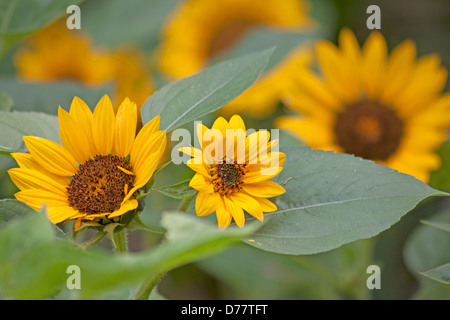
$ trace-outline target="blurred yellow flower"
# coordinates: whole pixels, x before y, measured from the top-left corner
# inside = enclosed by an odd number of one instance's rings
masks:
[[[361,49],[353,33],[347,29],[343,29],[340,34],[338,47],[328,41],[319,41],[316,46],[316,55],[321,73],[320,77],[308,68],[292,69],[291,84],[287,91],[291,93],[286,104],[300,115],[296,116],[284,116],[277,119],[276,126],[289,132],[314,148],[348,153],[380,163],[428,182],[430,172],[440,166],[440,159],[435,151],[447,138],[446,130],[450,124],[450,94],[441,94],[447,79],[447,70],[441,66],[439,55],[430,54],[416,60],[416,47],[412,41],[407,40],[398,45],[389,56],[385,39],[379,31],[372,32]]]
[[[15,64],[20,78],[27,81],[53,81],[72,80],[88,85],[100,85],[111,82],[115,88],[113,101],[116,109],[125,97],[130,97],[140,108],[145,101],[153,92],[154,88],[149,71],[141,54],[135,50],[127,48],[121,48],[116,51],[95,49],[87,34],[74,30],[67,29],[64,20],[59,20],[31,35],[25,46],[19,49],[15,58]]]
[[[161,71],[173,79],[177,79],[197,73],[209,65],[212,60],[238,43],[247,32],[257,27],[263,27],[283,31],[299,31],[312,24],[312,20],[308,17],[309,9],[307,0],[267,0],[263,1],[243,0],[189,0],[181,2],[169,18],[163,30],[161,45],[157,54],[157,62]],[[265,73],[250,89],[221,110],[229,117],[236,112],[245,113],[260,118],[270,114],[275,108],[279,100],[279,87],[284,86],[282,82],[285,62]]]
[[[201,148],[185,147],[179,150],[193,157],[186,165],[196,172],[189,185],[198,191],[195,202],[195,209],[198,216],[206,216],[216,211],[218,226],[223,229],[227,227],[233,218],[238,227],[243,227],[245,222],[244,210],[257,219],[263,221],[263,212],[272,212],[277,210],[277,206],[267,199],[284,193],[285,189],[275,182],[268,180],[278,175],[282,168],[286,155],[280,152],[269,151],[278,144],[278,140],[269,141],[270,137],[268,131],[258,131],[246,136],[246,127],[241,117],[234,115],[229,122],[221,117],[217,118],[210,130],[199,122],[197,129],[197,134]]]
[[[137,208],[136,192],[148,182],[157,166],[166,146],[166,131],[159,131],[159,116],[147,123],[136,136],[137,122],[137,106],[127,98],[123,101],[115,114],[110,99],[105,95],[98,103],[93,113],[81,99],[74,97],[69,113],[60,107],[58,111],[61,144],[34,136],[25,136],[24,140],[29,153],[12,153],[19,166],[8,171],[10,177],[20,191],[15,194],[16,198],[34,209],[41,209],[45,205],[49,218],[54,224],[70,219],[77,219],[76,227],[83,220],[100,219],[104,217],[112,218],[117,217]]]

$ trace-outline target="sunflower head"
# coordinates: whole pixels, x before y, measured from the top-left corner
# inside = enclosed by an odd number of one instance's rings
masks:
[[[440,159],[435,150],[446,140],[446,129],[450,124],[450,95],[441,93],[447,79],[447,70],[440,65],[440,58],[433,53],[416,59],[416,47],[412,41],[407,40],[397,46],[389,56],[385,38],[377,31],[372,32],[361,49],[353,33],[347,29],[343,29],[340,34],[338,46],[326,40],[316,43],[315,52],[321,75],[317,75],[309,68],[293,69],[286,101],[289,107],[300,115],[280,117],[276,122],[277,126],[288,131],[314,148],[348,153],[383,164],[427,182],[431,171],[440,167]]]
[[[311,24],[311,20],[308,15],[309,8],[306,0],[267,0],[263,1],[243,0],[188,0],[180,3],[165,25],[162,37],[162,44],[158,57],[160,68],[171,77],[179,78],[191,75],[201,70],[214,58],[236,44],[248,32],[256,27],[263,27],[282,30],[297,30]]]
[[[58,112],[60,136],[62,145],[52,141],[32,136],[23,137],[29,153],[12,153],[19,166],[8,171],[12,180],[20,190],[14,195],[18,200],[26,202],[32,208],[39,209],[46,205],[49,218],[54,224],[71,219],[77,219],[77,227],[83,221],[91,221],[102,222],[122,215],[137,208],[139,204],[137,198],[138,192],[150,179],[164,151],[166,144],[166,131],[159,131],[159,116],[147,123],[136,135],[137,121],[137,106],[126,97],[115,114],[110,99],[105,95],[98,103],[93,113],[81,99],[74,97],[69,113],[60,107]]]
[[[201,148],[187,147],[179,149],[192,157],[186,165],[196,172],[189,185],[198,191],[195,202],[195,208],[198,216],[204,216],[216,211],[219,228],[226,228],[233,218],[239,227],[243,227],[245,222],[244,210],[254,217],[262,221],[264,212],[272,212],[278,209],[268,198],[277,196],[285,192],[284,188],[269,179],[275,177],[282,169],[285,158],[285,154],[271,150],[277,145],[278,140],[269,141],[271,135],[266,131],[258,131],[247,135],[244,122],[239,116],[234,115],[229,122],[220,116],[210,129],[199,123],[197,127],[197,134]]]

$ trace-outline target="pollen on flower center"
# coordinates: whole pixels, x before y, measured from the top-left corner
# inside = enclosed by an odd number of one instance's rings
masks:
[[[344,111],[337,116],[336,122],[334,127],[336,135],[337,143],[343,148],[346,153],[372,160],[387,160],[397,149],[401,141],[403,134],[403,122],[397,115],[393,109],[377,102],[369,101],[361,101],[346,107]]]
[[[113,155],[98,155],[93,159],[89,160],[80,166],[78,171],[73,177],[68,188],[68,201],[70,206],[82,213],[89,214],[97,214],[109,212],[113,212],[119,209],[124,198],[127,192],[132,189],[135,177],[132,173],[132,168],[128,160],[122,157]]]
[[[210,166],[210,174],[212,178],[212,183],[214,187],[214,192],[218,193],[221,195],[228,195],[232,193],[240,190],[240,186],[243,182],[242,183],[242,178],[245,174],[247,164],[243,164],[227,163],[215,163]]]

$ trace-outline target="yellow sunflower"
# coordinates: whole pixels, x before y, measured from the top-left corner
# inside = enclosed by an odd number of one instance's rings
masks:
[[[162,38],[162,45],[158,54],[159,66],[164,73],[176,79],[191,75],[200,71],[215,57],[238,42],[245,33],[256,27],[261,26],[284,30],[296,30],[309,24],[311,20],[308,16],[308,6],[305,0],[267,0],[263,1],[243,0],[183,0],[172,14],[164,28]]]
[[[64,20],[58,20],[32,35],[23,47],[19,49],[15,57],[15,63],[20,79],[28,81],[44,81],[48,82],[60,80],[73,80],[88,85],[101,85],[111,82],[114,87],[114,96],[113,100],[116,111],[125,97],[129,97],[138,105],[138,112],[147,98],[154,92],[154,85],[150,75],[150,71],[141,54],[133,48],[120,48],[115,51],[95,48],[88,35],[80,31],[67,29]]]
[[[278,184],[267,179],[275,177],[281,171],[286,157],[284,153],[269,151],[277,145],[278,140],[269,141],[270,137],[267,131],[258,131],[246,136],[246,126],[240,116],[234,115],[229,122],[221,117],[217,118],[211,129],[199,123],[197,127],[197,134],[201,149],[193,147],[184,147],[179,150],[193,157],[187,162],[187,166],[196,172],[189,185],[198,191],[195,202],[195,209],[198,216],[206,216],[216,211],[217,220],[219,228],[226,228],[233,218],[238,227],[243,227],[245,222],[244,210],[254,217],[263,222],[263,212],[272,212],[277,210],[276,205],[267,199],[284,193],[285,189]]]
[[[159,131],[159,116],[146,124],[136,136],[137,116],[137,106],[127,98],[121,104],[116,115],[109,97],[105,95],[98,103],[93,113],[81,99],[74,97],[69,113],[60,107],[58,112],[60,136],[62,145],[52,141],[33,136],[25,136],[24,141],[29,153],[12,153],[19,166],[8,171],[10,177],[20,191],[15,194],[16,198],[34,209],[41,209],[45,204],[50,219],[54,224],[70,219],[77,219],[77,226],[83,220],[91,220],[104,217],[115,218],[138,207],[137,191],[149,181],[164,151],[166,144],[166,131]]]
[[[450,124],[450,94],[441,94],[447,79],[447,71],[441,64],[439,56],[435,54],[429,54],[417,59],[414,41],[407,40],[398,45],[389,56],[385,39],[379,31],[372,32],[361,50],[353,32],[344,28],[339,35],[339,47],[326,40],[316,43],[316,56],[322,75],[317,75],[309,69],[304,68],[292,70],[292,82],[288,89],[289,97],[285,103],[300,115],[296,116],[284,116],[276,120],[276,126],[289,132],[314,148],[348,153],[380,163],[428,182],[430,172],[440,166],[440,159],[435,151],[447,138],[446,130]]]

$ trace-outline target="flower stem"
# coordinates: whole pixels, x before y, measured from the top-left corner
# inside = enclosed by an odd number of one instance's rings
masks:
[[[107,232],[103,231],[98,231],[96,234],[89,239],[80,244],[80,246],[86,249],[91,247],[98,243],[100,241],[106,236]]]
[[[154,274],[154,275],[146,280],[140,289],[135,298],[135,300],[148,300],[151,292],[156,285],[159,281],[167,272],[167,270],[163,269]]]
[[[184,199],[183,199],[178,209],[178,210],[182,212],[186,212],[189,205],[194,197],[188,197]]]
[[[124,229],[118,232],[114,232],[113,238],[114,238],[115,251],[118,253],[121,252],[128,252],[127,239],[126,229]]]

